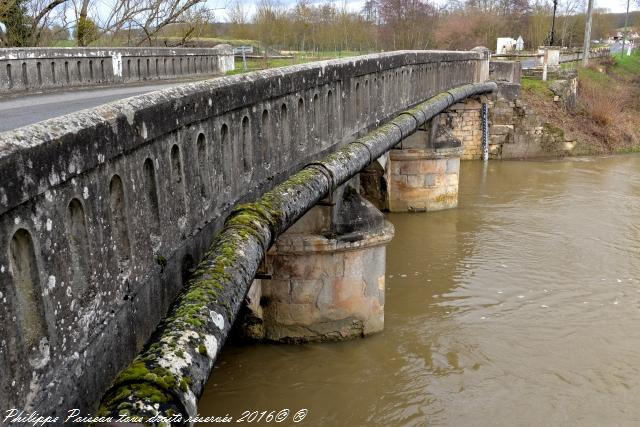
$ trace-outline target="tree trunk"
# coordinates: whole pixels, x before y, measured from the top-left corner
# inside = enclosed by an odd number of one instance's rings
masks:
[[[76,34],[77,42],[78,46],[84,47],[88,45],[89,41],[88,26],[88,20],[87,22],[89,0],[83,0],[80,12],[78,19],[76,30]]]

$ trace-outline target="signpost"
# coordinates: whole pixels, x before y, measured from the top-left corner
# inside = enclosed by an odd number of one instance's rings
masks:
[[[247,71],[246,53],[247,54],[253,54],[254,50],[253,46],[240,46],[238,47],[234,47],[233,50],[234,55],[242,55],[243,63],[243,71]]]

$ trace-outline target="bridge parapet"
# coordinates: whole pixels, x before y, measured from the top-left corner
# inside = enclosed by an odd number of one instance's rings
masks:
[[[202,257],[230,209],[239,202],[255,198],[303,167],[336,150],[404,109],[451,88],[483,79],[486,58],[481,53],[405,51],[294,66],[194,83],[125,100],[0,134],[0,317],[0,370],[11,374],[0,376],[0,400],[12,407],[34,408],[51,414],[71,408],[91,410],[115,374],[133,358],[171,303],[194,265],[194,261]]]
[[[90,86],[179,78],[203,74],[221,74],[234,69],[234,58],[231,45],[219,45],[212,48],[8,48],[0,49],[0,94],[71,87]]]

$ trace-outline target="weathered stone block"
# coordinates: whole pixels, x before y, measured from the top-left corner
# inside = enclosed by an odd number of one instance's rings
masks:
[[[459,180],[459,177],[457,173],[448,173],[445,175],[445,179],[444,181],[445,185],[449,188],[453,188],[453,187],[457,188]],[[457,197],[457,190],[456,193],[456,199]],[[447,193],[451,194],[450,192]]]
[[[491,136],[498,135],[507,135],[513,132],[514,130],[514,126],[512,125],[495,125],[490,127],[490,134]]]
[[[291,291],[290,280],[287,278],[279,279],[273,279],[269,281],[269,286],[266,287],[262,286],[262,295],[270,299],[275,302],[285,302],[287,303],[291,301]]]
[[[291,302],[299,304],[315,304],[322,290],[324,283],[322,279],[313,279],[311,280],[297,279],[291,284]]]
[[[422,164],[418,161],[414,161],[408,160],[410,161],[404,161],[400,163],[399,174],[404,175],[415,175],[421,173]]]
[[[491,135],[490,138],[490,144],[496,145],[501,144],[507,143],[508,141],[508,135]]]
[[[447,163],[446,170],[447,173],[459,173],[460,165],[460,159],[458,158],[453,158],[451,159],[447,159]]]
[[[410,175],[407,180],[407,184],[409,187],[418,188],[422,188],[424,185],[424,177],[421,175]]]
[[[420,162],[419,173],[422,174],[440,174],[445,173],[447,165],[447,159],[434,159],[432,160],[424,160]]]

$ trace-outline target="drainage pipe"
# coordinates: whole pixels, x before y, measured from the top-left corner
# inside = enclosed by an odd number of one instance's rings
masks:
[[[452,105],[471,96],[494,91],[498,88],[493,81],[460,86],[442,93],[400,114],[388,123],[347,145],[320,161],[310,164],[284,182],[263,195],[258,201],[238,206],[232,212],[190,280],[141,352],[126,369],[121,372],[102,398],[99,415],[136,424],[151,424],[192,425],[193,421],[188,418],[197,415],[197,398],[201,395],[219,353],[265,254],[278,237],[315,205],[429,120]]]

